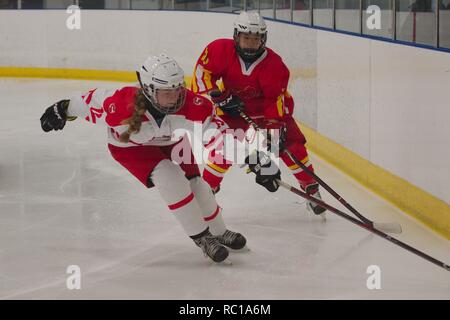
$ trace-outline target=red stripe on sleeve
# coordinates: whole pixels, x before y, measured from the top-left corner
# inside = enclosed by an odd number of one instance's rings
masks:
[[[94,93],[97,89],[92,89],[94,90],[90,90],[88,95],[85,101],[86,101],[86,104],[88,104],[92,101],[91,100]]]

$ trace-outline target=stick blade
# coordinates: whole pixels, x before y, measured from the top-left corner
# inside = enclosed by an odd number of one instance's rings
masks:
[[[378,223],[374,222],[373,224],[374,228],[384,232],[391,233],[399,234],[402,233],[402,228],[400,224],[396,223]]]

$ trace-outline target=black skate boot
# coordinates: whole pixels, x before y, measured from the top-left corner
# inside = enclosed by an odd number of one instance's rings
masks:
[[[325,218],[325,213],[326,209],[311,201],[307,200],[306,204],[308,210],[312,211],[315,215],[319,215]],[[319,190],[319,185],[316,183],[314,183],[309,185],[305,188],[305,192],[309,195],[320,200],[322,200]]]
[[[246,239],[242,234],[228,230],[226,230],[223,235],[217,236],[216,235],[217,240],[223,245],[234,250],[239,250],[244,248],[246,244]]]
[[[224,261],[228,257],[229,251],[209,232],[209,228],[208,228],[198,235],[191,237],[197,246],[201,248],[206,256],[207,256],[215,262],[219,263]]]

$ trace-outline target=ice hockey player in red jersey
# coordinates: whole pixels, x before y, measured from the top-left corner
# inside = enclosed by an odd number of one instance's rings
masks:
[[[209,129],[218,134],[213,137],[218,137],[226,126],[215,114],[214,107],[209,100],[185,88],[184,73],[175,60],[162,54],[147,59],[137,73],[140,86],[129,86],[110,91],[106,90],[94,89],[83,95],[60,101],[47,108],[40,120],[42,129],[46,132],[53,130],[63,130],[67,120],[82,118],[94,124],[103,124],[107,126],[108,140],[108,147],[112,157],[148,188],[155,187],[159,192],[161,197],[189,237],[203,250],[204,254],[216,262],[224,261],[229,253],[228,248],[239,250],[245,247],[247,241],[243,235],[227,229],[223,220],[221,211],[208,184],[202,179],[192,151],[191,144],[186,137],[194,125],[200,125],[204,130]],[[180,161],[173,156],[178,155],[189,161]],[[209,141],[201,141],[207,145]]]
[[[315,180],[309,176],[284,153],[280,152],[286,148],[312,171],[313,169],[305,145],[306,141],[293,116],[294,101],[288,91],[289,71],[279,55],[265,46],[267,39],[266,25],[262,17],[256,12],[241,12],[234,24],[234,34],[233,39],[219,39],[208,44],[201,54],[195,66],[191,89],[198,94],[208,94],[218,108],[217,114],[233,129],[240,128],[246,130],[249,126],[247,122],[243,120],[239,113],[241,109],[255,121],[259,126],[268,130],[277,130],[280,138],[277,146],[282,160],[289,168],[298,181],[302,189],[315,197],[320,198],[319,186]],[[220,183],[231,165],[229,161],[214,162],[214,149],[211,154],[211,159],[207,164],[202,176],[216,193],[220,187]],[[317,215],[324,214],[325,209],[309,201],[306,207]],[[274,187],[269,185],[268,191],[277,191],[278,184]],[[217,80],[222,80],[222,89],[218,85]]]

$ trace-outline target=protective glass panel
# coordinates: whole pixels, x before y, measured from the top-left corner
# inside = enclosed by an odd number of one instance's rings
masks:
[[[131,0],[105,0],[105,9],[131,9]]]
[[[333,1],[331,0],[316,0],[314,1],[313,2],[313,25],[315,26],[319,26],[329,28],[333,28]]]
[[[311,0],[294,0],[293,9],[293,22],[308,24],[312,23],[311,22],[311,17],[310,6]]]
[[[42,9],[44,5],[44,1],[42,0],[22,0],[21,3],[21,8],[24,9]]]
[[[247,0],[247,6],[246,10],[249,11],[254,11],[254,10],[258,11],[259,9],[259,0]]]
[[[213,11],[224,12],[231,12],[231,0],[211,0],[209,3],[209,10]]]
[[[420,44],[431,45],[436,45],[436,0],[397,0],[397,11],[396,15],[397,19],[396,29],[397,33],[397,39]]]
[[[291,21],[291,5],[290,0],[276,0],[276,19],[278,20]]]
[[[449,48],[450,50],[450,0],[441,0],[440,5],[439,31],[439,45],[440,47]]]
[[[339,30],[352,32],[359,33],[360,31],[360,0],[335,0],[336,12],[336,29]]]
[[[88,0],[79,0],[79,7],[82,9],[104,9],[105,7],[105,1],[103,0],[98,0],[94,1]]]
[[[131,8],[134,9],[160,9],[161,4],[160,1],[161,0],[131,0]]]
[[[187,10],[185,11],[194,10],[206,10],[207,8],[207,1],[205,0],[174,0],[174,6],[176,10]],[[164,9],[172,9],[172,0],[165,0],[162,5],[163,10]]]
[[[363,0],[362,7],[362,28],[363,34],[371,35],[376,36],[387,38],[393,38],[393,0]]]
[[[17,0],[0,0],[0,9],[17,9]]]
[[[261,0],[260,3],[260,12],[261,16],[270,18],[274,18],[273,1],[271,0]]]
[[[76,3],[72,0],[45,0],[43,5],[45,9],[66,9],[70,6]]]

